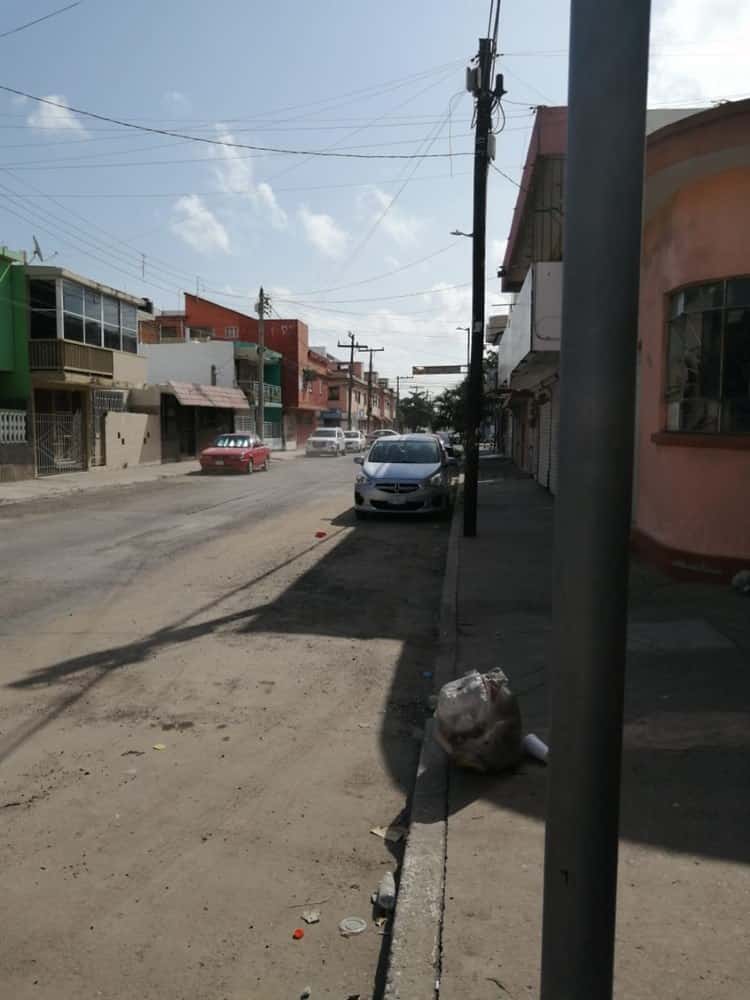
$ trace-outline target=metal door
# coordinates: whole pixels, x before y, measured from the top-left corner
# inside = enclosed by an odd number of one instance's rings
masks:
[[[85,468],[82,427],[82,412],[73,413],[55,413],[51,414],[39,413],[35,414],[35,443],[37,458],[37,469],[40,476],[81,470]]]

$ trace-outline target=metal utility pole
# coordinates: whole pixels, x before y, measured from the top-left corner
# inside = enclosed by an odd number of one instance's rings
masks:
[[[605,9],[596,0],[572,0],[562,315],[559,450],[559,492],[555,507],[556,578],[551,676],[551,751],[546,835],[541,1000],[608,1000],[612,997],[631,497],[636,359],[650,0],[610,0]],[[617,232],[613,239],[612,220],[617,218]]]
[[[494,156],[494,136],[492,132],[492,108],[503,92],[501,78],[496,82],[492,80],[497,41],[499,6],[498,2],[493,38],[479,38],[478,67],[467,70],[467,86],[476,96],[476,121],[474,158],[472,302],[471,346],[467,380],[465,442],[466,451],[464,481],[464,537],[475,537],[477,530],[477,505],[479,456],[478,437],[482,411],[483,371],[482,361],[484,340],[487,177],[490,159]]]
[[[352,431],[352,400],[354,372],[353,368],[354,360],[354,353],[355,349],[362,350],[368,350],[367,346],[358,344],[353,333],[350,330],[347,335],[349,342],[344,344],[337,342],[337,347],[349,347],[350,351],[348,387],[348,429]]]
[[[367,422],[366,427],[368,434],[371,428],[372,398],[373,355],[375,353],[384,351],[384,348],[368,348],[359,348],[369,353],[368,385],[367,394]]]
[[[257,405],[256,432],[260,438],[264,438],[265,410],[264,412],[265,396],[264,371],[265,337],[265,318],[271,307],[270,301],[264,293],[262,285],[259,291],[259,296],[256,308],[259,317],[258,342],[258,383],[259,387]]]

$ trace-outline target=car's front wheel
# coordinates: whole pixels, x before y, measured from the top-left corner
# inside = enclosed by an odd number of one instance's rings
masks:
[[[247,467],[246,471],[248,475],[252,474],[254,471],[253,461],[251,457],[248,461]]]

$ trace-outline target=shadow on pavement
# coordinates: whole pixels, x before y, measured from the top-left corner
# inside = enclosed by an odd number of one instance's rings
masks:
[[[750,863],[750,803],[746,794],[750,779],[750,602],[726,588],[700,583],[678,583],[635,561],[632,568],[622,776],[621,837],[665,850]],[[549,737],[546,675],[555,661],[551,630],[553,586],[552,498],[533,481],[520,474],[504,460],[482,462],[479,538],[461,542],[458,614],[458,660],[461,671],[501,666],[508,674],[521,703],[525,731],[533,731],[549,740],[554,754],[554,736]],[[451,775],[451,812],[459,812],[478,799],[541,820],[545,817],[547,773],[544,767],[527,760],[515,775],[483,776],[454,771]]]

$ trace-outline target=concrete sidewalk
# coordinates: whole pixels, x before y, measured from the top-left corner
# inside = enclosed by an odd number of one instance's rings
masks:
[[[675,582],[638,563],[632,569],[623,782],[615,992],[623,997],[659,1000],[735,1000],[746,993],[750,972],[745,929],[750,909],[750,799],[750,602],[726,587]],[[490,777],[449,770],[445,900],[442,935],[441,1000],[494,1000],[538,996],[540,955],[546,768],[529,760],[515,775]],[[457,672],[503,666],[520,698],[525,729],[548,739],[546,673],[556,662],[550,640],[552,588],[552,497],[502,459],[482,461],[478,539],[458,539],[455,655]]]
[[[113,470],[95,467],[83,472],[64,473],[40,478],[0,484],[0,505],[52,498],[109,487],[127,486],[197,473],[201,469],[197,460],[189,460],[184,462],[147,464]],[[304,450],[272,453],[272,462],[287,461],[304,456]]]

